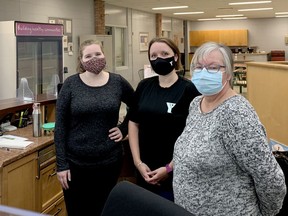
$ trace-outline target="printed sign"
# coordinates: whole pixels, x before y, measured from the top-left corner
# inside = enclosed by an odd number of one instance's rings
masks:
[[[63,36],[63,25],[59,24],[51,24],[33,23],[15,22],[15,32],[16,36]]]

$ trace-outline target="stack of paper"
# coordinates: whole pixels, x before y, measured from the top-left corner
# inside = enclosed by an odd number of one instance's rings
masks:
[[[0,148],[14,148],[23,149],[32,143],[34,142],[28,140],[27,138],[11,135],[2,135],[4,136],[0,136]]]

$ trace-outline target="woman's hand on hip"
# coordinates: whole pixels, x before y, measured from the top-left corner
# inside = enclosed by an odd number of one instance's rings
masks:
[[[123,138],[123,136],[121,130],[117,127],[115,127],[109,130],[109,137],[110,139],[116,141],[114,142],[118,142],[122,140]]]

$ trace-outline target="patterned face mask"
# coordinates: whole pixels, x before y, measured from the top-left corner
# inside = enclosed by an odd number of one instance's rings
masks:
[[[95,57],[85,62],[82,62],[82,67],[87,71],[93,73],[98,74],[105,68],[106,64],[106,59],[104,58],[97,58]]]

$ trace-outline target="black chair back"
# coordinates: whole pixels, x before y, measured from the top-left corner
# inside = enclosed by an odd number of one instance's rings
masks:
[[[143,188],[137,185],[127,181],[121,181],[114,187],[109,196],[106,202],[101,216],[192,216],[194,215],[187,211],[185,209],[166,199]]]

